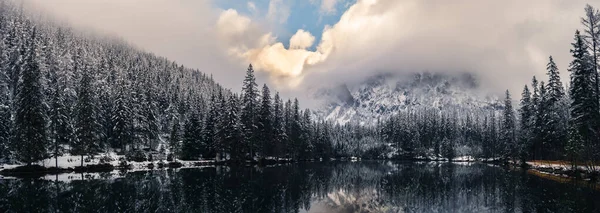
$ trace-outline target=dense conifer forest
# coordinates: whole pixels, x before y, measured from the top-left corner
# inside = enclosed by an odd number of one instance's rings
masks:
[[[0,0],[0,159],[27,164],[67,154],[84,157],[110,152],[125,154],[130,159],[147,159],[160,154],[170,159],[192,160],[205,159],[229,159],[235,161],[266,158],[281,158],[297,160],[326,159],[353,156],[367,158],[435,159],[468,156],[491,159],[523,161],[539,159],[565,160],[593,165],[600,160],[600,113],[598,77],[598,59],[600,55],[600,12],[588,5],[581,21],[581,31],[575,32],[571,50],[573,58],[567,69],[571,79],[560,79],[560,68],[549,56],[546,77],[533,77],[530,85],[524,85],[520,101],[515,101],[507,89],[503,102],[494,107],[472,111],[450,108],[423,106],[412,107],[372,126],[362,126],[355,123],[340,125],[318,118],[308,109],[302,109],[298,99],[285,99],[266,85],[257,85],[252,64],[247,68],[242,91],[232,91],[223,87],[202,71],[186,67],[154,54],[141,51],[116,38],[94,36],[51,21],[46,21],[8,0]]]

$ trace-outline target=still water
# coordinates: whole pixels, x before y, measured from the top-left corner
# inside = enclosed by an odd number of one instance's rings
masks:
[[[566,183],[560,183],[518,171],[508,171],[501,168],[479,164],[368,162],[321,162],[286,165],[262,168],[256,167],[221,167],[133,172],[125,173],[123,177],[115,178],[108,175],[91,180],[56,181],[37,179],[0,180],[0,212],[220,212],[437,212],[600,212],[600,193],[588,186]]]

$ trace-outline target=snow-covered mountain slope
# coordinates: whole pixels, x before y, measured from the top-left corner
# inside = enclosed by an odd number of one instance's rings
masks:
[[[375,124],[378,119],[384,119],[403,110],[417,107],[434,108],[443,110],[456,108],[461,109],[499,109],[500,105],[497,97],[484,94],[481,90],[475,77],[469,73],[451,75],[447,74],[419,73],[407,75],[380,74],[354,84],[341,84],[327,88],[322,88],[314,92],[313,98],[322,101],[322,105],[314,110],[315,116],[342,124],[353,122],[365,125]]]

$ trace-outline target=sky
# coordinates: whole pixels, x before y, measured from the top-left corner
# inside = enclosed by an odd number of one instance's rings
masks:
[[[407,73],[424,71],[439,72],[471,72],[479,76],[482,89],[499,94],[508,89],[517,96],[534,75],[545,81],[545,66],[551,54],[559,66],[564,83],[568,80],[567,68],[571,58],[569,51],[575,30],[582,28],[580,21],[586,2],[600,8],[600,2],[580,0],[513,0],[495,1],[461,0],[256,0],[249,1],[237,0],[27,0],[26,4],[67,22],[76,27],[121,37],[138,47],[210,74],[226,87],[239,91],[245,70],[250,62],[255,67],[259,84],[265,83],[289,97],[309,98],[313,88],[332,84],[357,82],[378,72]]]

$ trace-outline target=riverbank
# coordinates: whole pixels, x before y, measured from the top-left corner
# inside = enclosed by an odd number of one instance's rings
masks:
[[[576,165],[572,165],[570,162],[564,161],[549,161],[537,160],[535,161],[530,161],[526,162],[526,168],[537,172],[541,174],[558,176],[556,177],[570,178],[592,182],[596,182],[600,181],[600,165],[584,165],[580,164]]]
[[[232,161],[228,160],[222,161],[217,161],[212,159],[206,160],[187,161],[178,159],[171,161],[160,160],[154,161],[126,161],[125,156],[111,153],[90,157],[72,156],[68,155],[59,157],[58,159],[47,159],[28,166],[18,164],[4,165],[0,165],[0,179],[9,177],[22,178],[36,178],[50,175],[65,174],[72,174],[109,173],[114,171],[129,172],[157,169],[178,168],[196,168],[220,166],[267,166],[297,162],[332,161],[360,161],[363,159],[356,157],[345,157],[325,159],[317,159],[295,160],[284,158],[272,158],[241,161]],[[375,160],[397,160],[401,161],[405,160],[417,162],[448,162],[449,160],[445,158],[434,158],[420,157],[409,159],[372,159]],[[460,156],[452,159],[452,162],[482,162],[489,163],[497,160],[491,159],[478,159],[471,156]],[[81,160],[84,161],[82,166]]]

